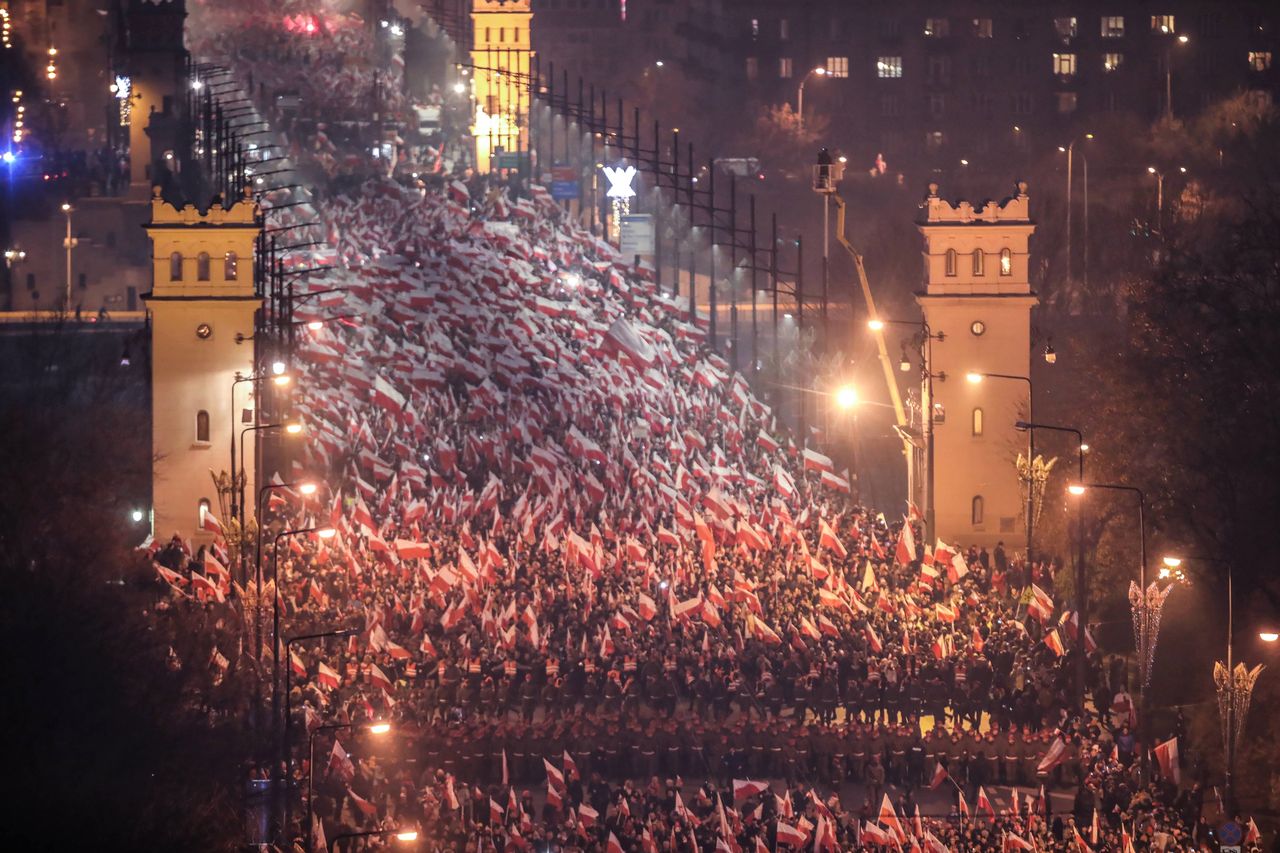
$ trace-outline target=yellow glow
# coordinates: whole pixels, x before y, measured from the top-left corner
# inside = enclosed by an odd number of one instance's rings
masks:
[[[857,405],[859,401],[859,396],[855,388],[851,386],[845,386],[837,390],[835,397],[837,406],[842,409],[849,409]]]
[[[316,321],[311,321],[306,324],[308,329],[312,331],[319,331],[323,326],[323,322],[318,320],[314,320]]]
[[[273,377],[273,382],[279,386],[287,386],[291,381],[291,377],[287,374],[284,374]]]
[[[276,361],[272,363],[271,368],[272,373],[276,375],[282,375],[285,373],[287,366],[283,361]]]
[[[334,537],[337,531],[331,527],[317,529],[316,534],[320,539],[330,539]]]
[[[382,722],[380,723],[374,723],[368,727],[368,731],[372,734],[380,735],[389,733],[391,730],[391,723]]]
[[[61,210],[65,213],[71,211],[71,205],[68,203],[63,203],[61,206]]]
[[[1079,484],[1073,484],[1068,486],[1068,492],[1074,496],[1080,496],[1086,493],[1086,487]]]
[[[417,840],[419,834],[415,831],[406,831],[395,834],[395,838],[399,841],[404,842],[412,842]]]
[[[1090,445],[1087,443],[1081,443],[1079,446],[1079,451],[1087,453],[1090,449]]]
[[[1181,558],[1174,556],[1166,556],[1161,560],[1165,566],[1172,568],[1178,567],[1182,562]]]
[[[285,426],[285,431],[291,435],[297,435],[302,433],[304,428],[302,423],[290,423]]]
[[[883,321],[877,319],[868,320],[868,328],[873,331],[882,331],[885,325]]]
[[[1171,570],[1166,567],[1162,567],[1157,574],[1160,579],[1165,579],[1169,578],[1171,574]]]
[[[967,372],[966,377],[967,381],[973,384],[981,383],[985,377],[983,374],[975,372]]]
[[[313,495],[317,490],[317,485],[312,482],[305,482],[299,485],[298,490],[302,495]]]
[[[1269,643],[1273,643],[1280,639],[1280,633],[1269,631],[1264,631],[1259,633],[1259,638],[1265,642]]]

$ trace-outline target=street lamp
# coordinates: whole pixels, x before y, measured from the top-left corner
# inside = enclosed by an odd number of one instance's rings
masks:
[[[828,73],[825,67],[820,66],[812,69],[803,76],[799,84],[797,102],[797,116],[799,127],[803,131],[804,95],[804,89],[808,79],[811,75],[824,76]]]
[[[838,389],[835,394],[835,399],[837,406],[841,409],[850,409],[857,405],[859,401],[859,396],[856,389],[851,386],[845,386]]]
[[[64,244],[65,248],[65,265],[66,271],[65,282],[64,311],[70,312],[72,295],[72,250],[75,244],[72,234],[72,214],[75,208],[69,203],[62,203],[61,208],[66,218],[66,227]]]
[[[336,835],[329,847],[329,851],[337,851],[338,842],[345,839],[368,837],[391,837],[402,843],[411,843],[416,841],[418,837],[417,831],[409,830],[376,830],[354,833],[347,833]]]
[[[315,484],[304,481],[287,483],[269,483],[259,489],[255,506],[255,517],[258,521],[256,533],[255,554],[255,575],[257,594],[257,600],[260,601],[263,588],[263,573],[261,563],[263,532],[264,525],[262,519],[263,512],[262,505],[263,498],[269,491],[296,489],[303,494],[313,494],[316,490]],[[259,651],[262,643],[261,630],[260,607],[255,606],[255,622],[258,627],[256,639]]]
[[[1165,85],[1166,119],[1173,120],[1172,92],[1172,47],[1174,42],[1172,41],[1166,45],[1165,52]],[[1185,34],[1177,35],[1176,43],[1184,46],[1190,42],[1189,36]]]
[[[314,818],[313,804],[314,800],[314,747],[315,739],[322,731],[354,728],[352,723],[335,723],[333,724],[322,724],[308,735],[308,751],[309,757],[308,768],[307,813],[306,832],[308,840],[308,850],[314,852],[313,836],[311,829]],[[391,724],[373,724],[364,728],[370,733],[379,736],[383,736],[391,731]],[[335,838],[330,846],[331,851],[338,840],[345,837],[358,837],[340,835]],[[392,831],[388,831],[384,834],[390,835]],[[362,833],[366,835],[371,833]]]
[[[1261,640],[1268,643],[1274,643],[1278,640],[1280,640],[1280,633],[1273,631],[1260,631],[1258,635]]]
[[[1157,230],[1162,233],[1163,193],[1163,186],[1165,178],[1165,173],[1153,166],[1147,168],[1148,173],[1156,177],[1157,181],[1157,200],[1158,226]],[[1179,167],[1177,171],[1181,174],[1187,174],[1187,167]]]
[[[1072,266],[1073,262],[1072,253],[1072,218],[1073,156],[1074,146],[1080,138],[1074,138],[1065,146],[1058,146],[1058,151],[1067,154],[1067,168],[1066,201],[1067,210],[1066,221],[1066,247],[1067,251],[1066,276],[1068,282],[1072,281]],[[1088,173],[1087,158],[1082,154],[1084,165],[1085,242],[1086,252],[1085,281],[1087,285],[1088,216]],[[1091,133],[1085,133],[1083,138],[1089,141],[1095,136]]]
[[[1084,501],[1080,499],[1077,503],[1077,550],[1075,568],[1075,582],[1077,597],[1077,608],[1082,633],[1088,627],[1088,594],[1086,582],[1084,528]],[[1078,482],[1068,487],[1069,493],[1077,497],[1083,496],[1086,489],[1081,485],[1084,481],[1084,457],[1090,446],[1083,440],[1082,432],[1076,428],[1025,421],[1018,421],[1014,423],[1015,429],[1033,434],[1038,429],[1075,434],[1078,447]],[[1078,636],[1081,653],[1077,660],[1076,684],[1078,705],[1083,709],[1085,699],[1086,661],[1084,633]]]
[[[292,781],[292,754],[290,746],[292,721],[291,716],[291,699],[289,685],[290,666],[285,666],[285,722],[281,749],[288,779]],[[297,636],[285,639],[286,659],[290,659],[290,649],[294,643],[309,640],[350,636],[360,633],[357,629],[349,628]],[[291,824],[292,802],[286,783],[285,796],[285,819],[283,825],[287,831]],[[310,836],[310,820],[308,820],[307,832]],[[378,734],[385,733],[379,730]]]
[[[1027,429],[1028,443],[1027,469],[1025,477],[1027,485],[1026,510],[1026,558],[1029,563],[1032,557],[1035,497],[1035,473],[1034,464],[1035,454],[1034,429]],[[987,378],[1001,379],[1026,382],[1028,390],[1027,413],[1028,421],[1033,420],[1033,383],[1029,376],[973,371],[966,373],[966,380],[971,384],[980,384]]]
[[[292,375],[286,371],[269,375],[257,375],[243,376],[237,371],[234,376],[231,386],[230,407],[231,412],[230,449],[230,469],[232,485],[230,508],[231,518],[239,518],[243,513],[243,499],[237,500],[240,490],[237,486],[236,447],[235,431],[236,427],[235,392],[237,385],[245,383],[258,384],[269,379],[274,384],[280,387],[287,387],[292,382]],[[243,447],[240,458],[243,459]],[[240,471],[244,471],[242,462]]]
[[[273,681],[272,690],[272,716],[273,724],[278,722],[279,706],[279,693],[280,675],[279,671],[280,631],[279,585],[280,543],[287,538],[309,533],[313,533],[322,539],[332,538],[337,532],[331,527],[309,527],[286,530],[277,535],[273,541],[273,587],[274,593],[272,597],[272,666]]]
[[[240,431],[240,465],[241,479],[239,484],[241,508],[243,512],[244,497],[243,492],[247,479],[245,460],[245,436],[250,432],[282,430],[290,437],[301,435],[305,429],[300,422],[288,422],[284,423],[260,424],[246,427]],[[248,518],[242,520],[241,529],[245,527]],[[276,376],[274,380],[279,380],[282,376]]]
[[[1138,643],[1139,672],[1138,687],[1138,739],[1143,745],[1141,751],[1141,774],[1144,784],[1148,777],[1149,762],[1145,738],[1146,722],[1146,686],[1149,679],[1159,627],[1159,621],[1164,599],[1171,587],[1161,593],[1154,584],[1147,588],[1147,559],[1145,529],[1145,496],[1142,490],[1136,487],[1118,484],[1077,483],[1069,486],[1067,491],[1074,496],[1081,497],[1090,489],[1101,489],[1127,492],[1136,495],[1138,502],[1138,519],[1140,546],[1140,587],[1130,584],[1129,597],[1135,625],[1135,633]]]

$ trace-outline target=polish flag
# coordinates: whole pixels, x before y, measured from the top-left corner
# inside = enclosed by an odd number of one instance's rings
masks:
[[[392,682],[381,669],[374,664],[370,664],[369,679],[374,685],[379,687],[386,692],[391,692],[393,686]]]
[[[337,673],[322,662],[319,662],[316,680],[319,685],[331,688],[337,688],[339,684],[339,677]]]
[[[936,766],[934,774],[929,785],[930,790],[936,790],[949,775],[944,764],[938,762]]]
[[[880,654],[883,650],[883,646],[881,641],[869,623],[864,628],[864,632],[867,642],[873,653]]]
[[[290,650],[290,666],[293,672],[298,678],[306,678],[306,667],[302,660],[298,657],[297,653]]]
[[[840,629],[824,615],[820,613],[817,616],[817,624],[820,631],[824,634],[834,637],[840,637]]]
[[[1043,590],[1033,583],[1032,586],[1033,599],[1028,606],[1028,612],[1040,619],[1042,623],[1046,623],[1051,616],[1054,607],[1054,603],[1051,597]]]
[[[862,830],[860,834],[859,841],[864,844],[868,843],[886,847],[892,846],[896,844],[896,840],[894,836],[874,824],[864,822],[862,826]]]
[[[569,778],[581,778],[576,762],[565,749],[562,756],[565,776]]]
[[[397,660],[407,660],[411,658],[411,653],[405,648],[392,641],[388,640],[386,644],[386,650],[390,657]]]
[[[378,811],[376,805],[362,798],[358,795],[349,787],[347,790],[349,796],[360,812],[368,816],[376,816]]]
[[[1093,853],[1092,849],[1086,842],[1079,832],[1078,829],[1073,827],[1073,832],[1075,848],[1078,853]]]
[[[907,835],[899,819],[893,806],[886,793],[881,804],[878,818],[878,822],[892,831],[899,843],[906,842]]]
[[[733,786],[734,800],[735,804],[740,803],[769,789],[769,785],[767,782],[733,779]]]
[[[624,853],[624,849],[613,831],[610,831],[606,847],[606,853]]]
[[[391,411],[400,412],[405,408],[406,398],[401,394],[388,382],[378,375],[374,380],[373,395],[373,403]]]
[[[548,788],[561,792],[565,790],[565,778],[563,773],[552,765],[548,760],[544,758],[544,766],[547,777]]]
[[[991,802],[985,793],[984,787],[980,786],[977,793],[977,808],[981,811],[985,811],[991,820],[995,821],[995,812]]]
[[[656,602],[649,596],[641,592],[638,596],[638,609],[641,616],[645,621],[651,621],[657,613]]]
[[[1037,766],[1037,774],[1046,774],[1066,759],[1066,746],[1061,737],[1057,737],[1052,743],[1046,753]]]
[[[778,845],[786,845],[798,848],[802,847],[808,842],[808,836],[797,828],[783,822],[780,818],[777,822],[776,836]]]
[[[1160,767],[1161,775],[1173,781],[1175,785],[1180,784],[1179,751],[1176,737],[1156,746],[1154,752]]]
[[[913,532],[910,523],[904,521],[895,549],[895,559],[901,565],[907,565],[916,558],[916,549]]]
[[[821,472],[834,473],[834,466],[832,460],[828,457],[815,451],[805,448],[802,453],[804,471],[813,470]]]
[[[1056,628],[1048,633],[1045,637],[1044,642],[1054,652],[1057,657],[1061,657],[1066,653],[1061,639]]]
[[[1014,833],[1005,833],[1003,845],[1003,853],[1014,853],[1014,851],[1030,851],[1034,850],[1033,846],[1027,841]]]
[[[950,606],[939,603],[935,605],[935,616],[940,621],[950,623],[954,623],[957,618],[957,612],[955,608]]]
[[[823,471],[820,476],[820,482],[823,486],[847,493],[851,492],[850,482],[847,478],[841,477],[831,472]]]
[[[599,812],[584,802],[578,806],[578,813],[581,824],[585,828],[589,828],[595,825],[599,817]]]
[[[824,518],[820,522],[819,547],[826,547],[835,553],[841,558],[847,557],[848,552],[844,545],[840,542],[834,531]]]
[[[505,815],[505,811],[503,807],[490,797],[489,801],[490,819],[490,824],[499,824],[503,823]]]

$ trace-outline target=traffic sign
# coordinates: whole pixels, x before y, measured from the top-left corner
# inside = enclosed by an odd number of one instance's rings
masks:
[[[1228,821],[1219,827],[1218,834],[1220,845],[1233,846],[1241,844],[1243,837],[1243,829],[1240,824],[1234,821]]]

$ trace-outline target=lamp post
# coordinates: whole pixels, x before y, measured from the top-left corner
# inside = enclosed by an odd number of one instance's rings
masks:
[[[1173,41],[1165,46],[1165,102],[1166,108],[1165,113],[1167,120],[1172,120],[1174,116],[1172,101],[1172,53]],[[1189,44],[1189,35],[1183,34],[1176,37],[1176,42],[1180,45]]]
[[[336,851],[338,847],[338,842],[345,839],[368,837],[392,837],[403,843],[410,843],[417,840],[418,832],[411,830],[404,831],[396,830],[375,830],[353,833],[345,833],[337,835],[330,843],[329,850]]]
[[[256,531],[255,560],[255,577],[258,603],[255,607],[255,616],[257,648],[260,654],[262,639],[260,612],[260,603],[263,587],[263,575],[261,563],[261,557],[263,533],[262,512],[262,500],[267,493],[274,490],[288,490],[296,488],[302,494],[306,496],[313,494],[317,491],[316,483],[305,481],[275,484],[269,483],[259,489],[256,504],[256,516],[259,520]]]
[[[290,750],[291,730],[291,699],[289,685],[290,666],[286,663],[284,692],[285,698],[285,720],[282,750],[288,780],[292,780],[292,754]],[[333,631],[315,633],[288,638],[285,642],[286,660],[290,660],[290,648],[296,642],[334,637],[347,637],[359,632],[355,629],[341,629]],[[292,807],[292,800],[289,794],[287,780],[284,793],[285,803],[285,818],[283,824],[286,834],[291,823]],[[309,824],[306,831],[310,834]]]
[[[924,395],[922,409],[922,425],[925,443],[926,469],[923,484],[925,495],[925,540],[930,543],[936,540],[936,533],[934,489],[935,422],[933,382],[935,378],[942,382],[946,380],[945,372],[935,373],[932,369],[932,342],[945,340],[945,332],[933,332],[924,317],[919,322],[874,318],[867,323],[872,331],[882,331],[885,324],[915,326],[919,331],[919,345],[922,362],[922,380]],[[903,370],[909,369],[909,365],[904,359]]]
[[[259,384],[269,378],[278,386],[283,387],[288,385],[292,380],[292,376],[287,372],[275,372],[269,377],[265,375],[258,375],[242,376],[238,370],[234,375],[231,387],[230,405],[231,413],[231,428],[230,469],[233,488],[230,500],[230,514],[232,518],[239,518],[244,508],[238,504],[237,497],[239,490],[235,488],[236,480],[236,450],[235,431],[236,427],[235,394],[236,387],[240,384],[247,383]],[[283,367],[283,362],[276,363]]]
[[[1154,175],[1157,180],[1157,200],[1158,232],[1162,233],[1163,195],[1163,186],[1165,178],[1165,173],[1153,166],[1149,166],[1147,170],[1149,174]],[[1187,170],[1186,167],[1179,167],[1179,174],[1186,174]]]
[[[1059,146],[1058,150],[1067,154],[1066,211],[1066,244],[1067,252],[1066,277],[1069,283],[1073,279],[1072,272],[1073,265],[1072,248],[1072,226],[1073,156],[1074,146],[1079,139],[1074,137],[1066,146]],[[1088,235],[1087,220],[1088,216],[1087,167],[1087,159],[1082,156],[1085,166],[1085,214],[1086,226],[1085,230],[1086,252]],[[1093,138],[1093,133],[1086,133],[1083,137],[1087,140]],[[1086,264],[1086,282],[1087,280],[1087,262]]]
[[[802,77],[798,87],[797,106],[797,117],[800,130],[803,130],[804,122],[803,116],[804,110],[804,91],[808,78],[813,75],[824,76],[827,74],[825,67],[820,66],[812,69]]]
[[[72,250],[75,243],[72,234],[72,214],[75,208],[69,203],[63,203],[60,207],[66,218],[66,226],[64,243],[65,249],[65,280],[64,311],[69,313],[71,309],[72,289]]]
[[[308,850],[314,852],[313,836],[311,829],[314,818],[313,802],[314,798],[314,744],[316,736],[321,732],[328,730],[339,730],[353,727],[352,723],[338,723],[334,724],[323,724],[310,733],[308,739],[308,752],[309,758],[308,769],[307,819],[306,828],[308,843]],[[387,723],[375,723],[367,726],[367,731],[372,734],[380,736],[391,732],[391,725]],[[334,843],[344,837],[354,837],[354,836],[335,836]],[[334,849],[331,843],[330,849]]]
[[[1149,661],[1153,656],[1156,637],[1151,634],[1158,632],[1158,621],[1152,622],[1149,613],[1152,604],[1156,605],[1156,620],[1164,599],[1149,602],[1147,592],[1147,559],[1145,529],[1145,496],[1143,491],[1136,487],[1118,484],[1080,483],[1069,485],[1068,492],[1079,499],[1090,489],[1101,489],[1126,492],[1136,495],[1138,500],[1138,519],[1140,546],[1140,590],[1136,598],[1131,584],[1130,599],[1137,628],[1135,632],[1138,643],[1139,673],[1138,716],[1138,738],[1141,745],[1140,765],[1142,782],[1148,779],[1148,766],[1147,745],[1145,739],[1146,717],[1146,683],[1150,675]]]
[[[1026,430],[1028,437],[1026,515],[1026,558],[1029,563],[1032,559],[1035,498],[1034,460],[1035,456],[1034,430]],[[1033,383],[1029,376],[971,371],[965,375],[968,382],[976,385],[989,378],[1011,380],[1025,382],[1028,388],[1027,415],[1029,421],[1033,419]]]
[[[1083,494],[1077,498],[1077,551],[1075,563],[1075,584],[1077,592],[1077,605],[1081,633],[1079,639],[1081,653],[1077,660],[1076,685],[1078,707],[1083,708],[1085,700],[1086,662],[1087,651],[1084,632],[1088,624],[1088,598],[1086,582],[1084,532],[1083,524],[1084,512],[1084,503]],[[1077,440],[1078,450],[1078,483],[1084,483],[1084,460],[1088,447],[1080,430],[1070,427],[1051,425],[1018,420],[1014,425],[1016,429],[1033,434],[1035,429],[1041,429],[1074,434]]]
[[[314,533],[322,539],[332,538],[336,532],[332,527],[308,527],[286,530],[277,535],[273,541],[273,586],[275,593],[272,597],[273,625],[272,638],[272,719],[278,721],[279,709],[279,686],[280,682],[279,665],[280,637],[279,630],[280,612],[278,587],[279,581],[280,543],[287,538],[309,533]]]

